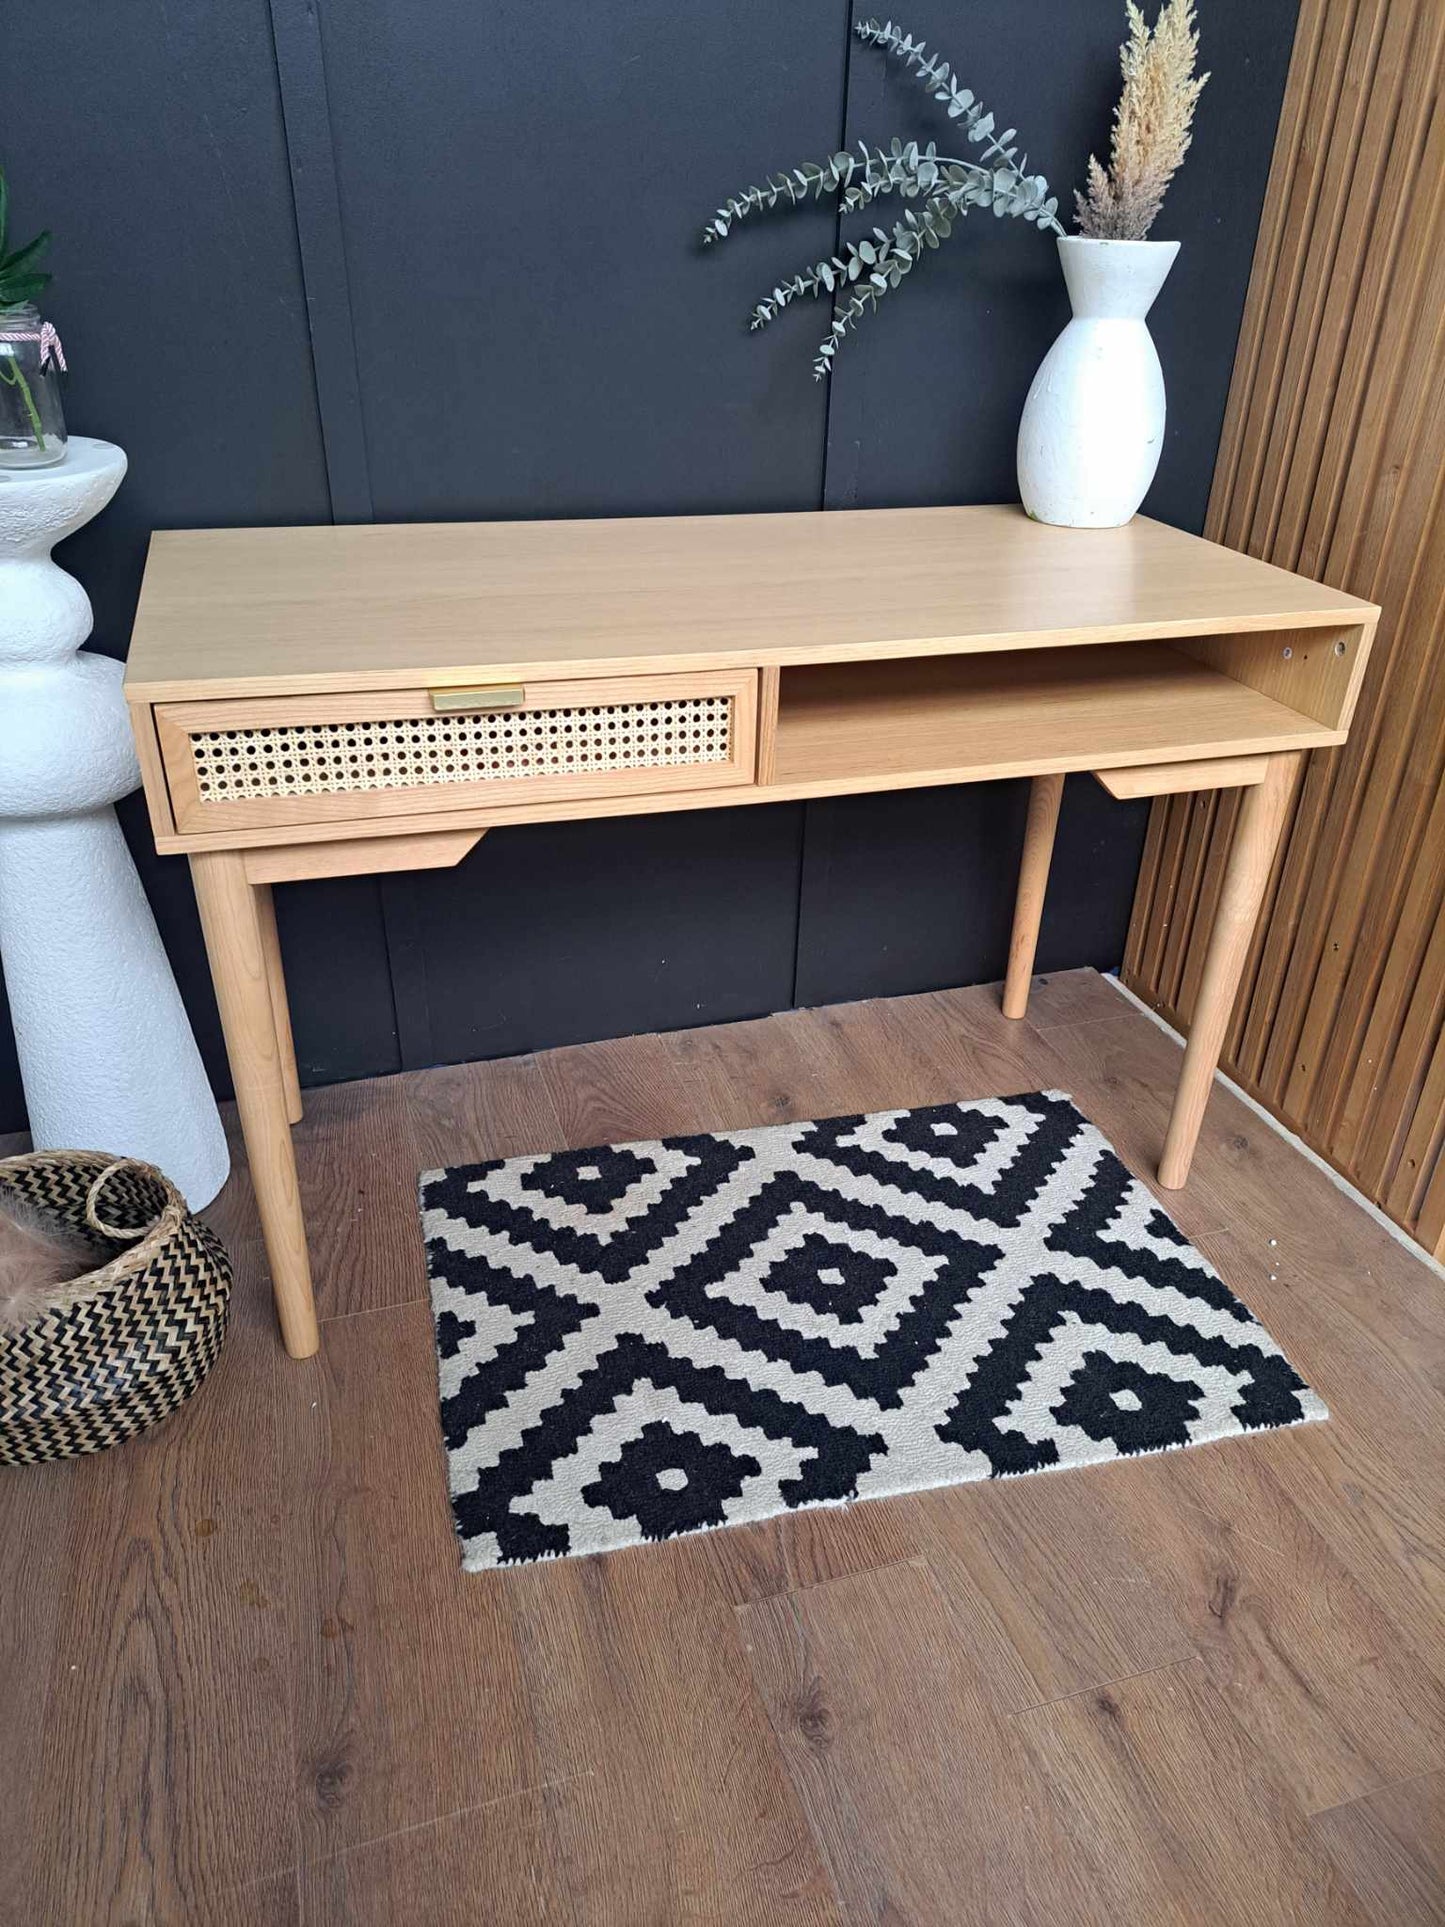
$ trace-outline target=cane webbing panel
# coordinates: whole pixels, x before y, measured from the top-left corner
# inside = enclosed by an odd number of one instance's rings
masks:
[[[657,767],[698,766],[728,762],[732,753],[733,699],[724,694],[665,701],[248,728],[193,733],[190,738],[200,800],[212,803],[538,778],[560,778]]]

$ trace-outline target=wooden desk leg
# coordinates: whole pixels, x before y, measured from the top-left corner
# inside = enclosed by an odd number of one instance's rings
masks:
[[[286,1087],[269,975],[264,912],[238,853],[196,853],[189,858],[272,1277],[277,1312],[287,1352],[300,1359],[316,1353],[319,1341],[295,1164],[287,1115]]]
[[[1254,930],[1289,805],[1300,756],[1299,752],[1271,755],[1263,781],[1242,791],[1239,814],[1207,950],[1205,964],[1158,1173],[1160,1185],[1171,1190],[1182,1187],[1186,1181]]]
[[[1002,1005],[1003,1014],[1010,1019],[1025,1017],[1064,781],[1062,772],[1034,776],[1031,785],[1016,903]]]
[[[301,1121],[304,1110],[299,1084],[293,1036],[272,889],[269,884],[253,885],[267,965],[267,973],[286,1099],[288,1122],[293,1125]]]

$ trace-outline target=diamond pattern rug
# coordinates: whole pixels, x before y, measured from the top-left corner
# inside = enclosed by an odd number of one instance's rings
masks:
[[[438,1351],[441,1410],[453,1511],[467,1569],[596,1552],[811,1506],[1117,1458],[1327,1417],[1326,1410],[1265,1332],[1065,1095],[1051,1092],[508,1159],[424,1174],[420,1193]]]

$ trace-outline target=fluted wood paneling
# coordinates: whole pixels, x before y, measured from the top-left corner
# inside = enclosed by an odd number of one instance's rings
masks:
[[[1445,420],[1445,15],[1439,0],[1303,0],[1205,532],[1216,539],[1381,603],[1384,611],[1349,744],[1306,759],[1225,1051],[1226,1069],[1431,1250],[1445,1252]],[[1228,794],[1160,799],[1152,815],[1123,972],[1127,984],[1172,1020],[1188,1027],[1203,949],[1189,937],[1210,920],[1239,799]]]

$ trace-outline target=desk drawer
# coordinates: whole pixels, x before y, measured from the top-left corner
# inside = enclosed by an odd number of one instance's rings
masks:
[[[480,804],[503,806],[752,783],[756,772],[757,672],[741,671],[339,696],[274,698],[160,705],[154,714],[177,826],[181,831],[370,819]]]

